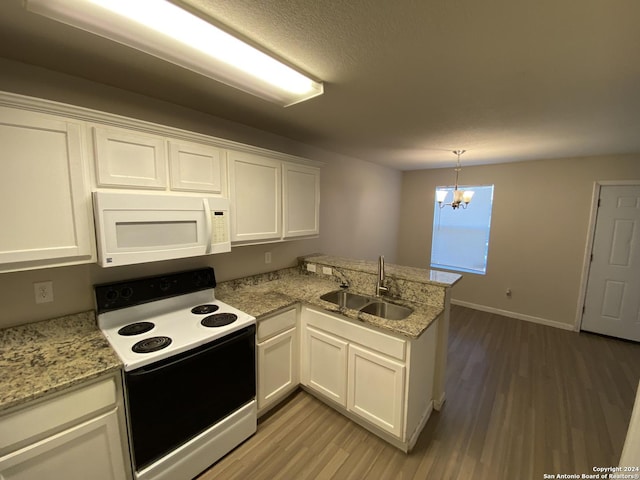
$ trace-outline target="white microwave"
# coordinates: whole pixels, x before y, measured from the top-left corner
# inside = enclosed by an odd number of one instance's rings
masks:
[[[117,192],[93,192],[93,199],[98,251],[98,262],[103,267],[109,267],[227,252],[231,250],[230,238],[229,203],[228,199],[216,197],[203,197],[180,195],[165,195]]]

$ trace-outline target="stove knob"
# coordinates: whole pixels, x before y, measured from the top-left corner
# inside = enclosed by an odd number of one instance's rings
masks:
[[[125,299],[129,299],[132,295],[133,293],[133,289],[130,287],[125,287],[120,290],[120,296]]]
[[[112,301],[116,300],[118,298],[119,294],[117,290],[108,290],[105,295],[107,300]]]

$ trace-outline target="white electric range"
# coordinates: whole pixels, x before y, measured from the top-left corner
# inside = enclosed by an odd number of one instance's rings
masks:
[[[139,480],[190,480],[255,432],[257,427],[255,341],[255,318],[215,298],[215,275],[212,267],[95,286],[98,325],[124,364],[124,385],[130,442],[135,478]]]

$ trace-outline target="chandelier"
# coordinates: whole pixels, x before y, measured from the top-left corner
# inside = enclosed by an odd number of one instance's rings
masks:
[[[466,209],[474,194],[474,191],[470,190],[458,190],[458,181],[459,173],[461,169],[460,164],[460,156],[465,153],[466,150],[454,150],[453,152],[457,157],[457,165],[455,169],[456,175],[455,185],[453,193],[453,198],[452,202],[444,203],[446,199],[448,192],[447,190],[436,190],[436,200],[441,208],[449,204],[454,210],[461,207]]]

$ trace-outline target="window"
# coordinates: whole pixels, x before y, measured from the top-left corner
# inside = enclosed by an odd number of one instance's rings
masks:
[[[486,273],[493,195],[493,185],[487,186],[465,186],[464,189],[474,190],[475,194],[465,210],[461,207],[455,210],[450,206],[445,205],[441,209],[438,203],[434,202],[434,215],[431,260],[431,267],[481,274]],[[436,190],[447,190],[447,201],[453,197],[453,187],[437,187]]]

